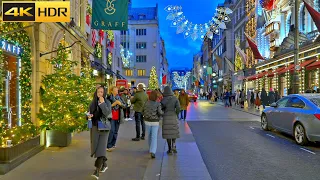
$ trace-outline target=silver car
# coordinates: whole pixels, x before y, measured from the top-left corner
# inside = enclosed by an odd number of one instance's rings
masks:
[[[314,142],[316,141],[320,141],[320,94],[304,94],[302,95],[291,95],[284,97],[277,102],[270,105],[271,107],[267,108],[262,112],[261,119],[261,125],[262,129],[267,131],[273,129],[293,135],[294,138],[297,144],[302,145],[306,145],[310,141]]]

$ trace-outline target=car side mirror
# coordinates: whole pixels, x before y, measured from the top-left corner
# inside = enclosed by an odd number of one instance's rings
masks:
[[[271,104],[270,107],[274,107],[274,108],[278,107],[277,102],[276,104],[275,102]]]

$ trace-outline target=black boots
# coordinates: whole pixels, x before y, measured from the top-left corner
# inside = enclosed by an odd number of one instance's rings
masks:
[[[167,152],[168,154],[177,153],[176,144],[176,139],[167,139],[168,147],[168,151]]]

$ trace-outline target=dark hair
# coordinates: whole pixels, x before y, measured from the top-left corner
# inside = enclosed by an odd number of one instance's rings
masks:
[[[103,89],[104,90],[103,97],[106,98],[106,90],[104,86],[101,86],[97,87],[97,88],[94,94],[92,102],[91,102],[89,110],[91,114],[95,112],[97,109],[98,103],[98,99],[97,92],[99,89]]]
[[[154,101],[156,101],[158,97],[158,91],[155,91],[155,90],[151,92],[149,96],[149,100]]]

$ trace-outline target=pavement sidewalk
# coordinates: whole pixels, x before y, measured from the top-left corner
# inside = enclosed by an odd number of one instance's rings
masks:
[[[134,121],[130,121],[120,126],[117,149],[112,152],[107,153],[108,162],[109,169],[99,177],[101,179],[124,180],[211,180],[210,176],[188,125],[186,122],[181,122],[180,127],[181,138],[177,140],[177,144],[178,154],[174,155],[166,155],[167,147],[165,141],[161,136],[161,129],[159,130],[158,141],[158,151],[156,155],[156,159],[151,159],[148,152],[147,141],[132,142],[131,139],[135,134]],[[92,179],[90,176],[94,168],[94,159],[90,157],[89,138],[89,132],[82,132],[74,135],[72,144],[68,147],[62,148],[48,148],[39,153],[5,175],[0,176],[0,180],[17,180],[21,179],[28,180],[33,180],[37,179],[42,180],[88,180]]]
[[[233,109],[244,112],[254,115],[261,117],[260,116],[263,110],[262,105],[259,110],[255,108],[252,106],[248,107],[248,105],[246,102],[244,108],[242,108],[238,105],[234,105],[234,104],[233,102],[232,107]],[[219,101],[219,102],[216,103],[220,105],[223,106],[224,106],[224,102]]]

